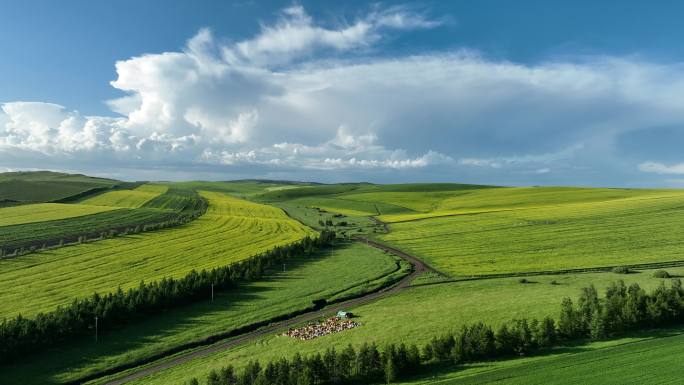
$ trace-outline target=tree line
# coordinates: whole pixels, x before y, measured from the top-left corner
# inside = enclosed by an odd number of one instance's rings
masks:
[[[416,374],[429,365],[446,362],[457,364],[514,356],[523,356],[571,340],[587,338],[597,340],[645,327],[657,327],[684,321],[684,292],[680,279],[673,279],[670,288],[662,284],[649,295],[637,284],[626,286],[623,281],[611,283],[602,299],[593,285],[582,289],[576,306],[569,298],[562,299],[560,315],[557,322],[549,317],[539,320],[516,319],[495,329],[481,322],[475,324],[462,326],[459,331],[433,338],[421,348],[414,344],[389,345],[381,350],[374,344],[364,343],[358,350],[350,345],[339,351],[330,347],[322,354],[303,356],[298,353],[292,359],[282,358],[262,365],[257,361],[251,361],[242,370],[237,370],[231,365],[209,372],[203,383],[207,385],[317,385],[371,383],[391,383]],[[186,385],[200,385],[198,378],[191,378]]]
[[[212,286],[217,290],[233,287],[238,281],[250,281],[261,278],[269,267],[279,265],[293,256],[309,255],[319,248],[329,245],[335,238],[335,232],[325,231],[315,238],[307,237],[295,243],[277,247],[264,253],[238,263],[199,272],[194,270],[179,279],[167,278],[149,283],[142,282],[136,287],[125,291],[120,288],[115,292],[102,295],[97,293],[85,299],[74,299],[70,305],[58,307],[54,312],[40,313],[33,318],[25,318],[20,315],[10,319],[3,319],[0,323],[0,364],[41,350],[71,338],[92,335],[95,317],[98,317],[100,324],[112,328],[124,325],[142,317],[154,314],[173,307],[178,307],[209,296]]]
[[[168,210],[147,213],[155,214],[131,219],[127,218],[123,219],[121,223],[88,223],[93,227],[82,228],[77,232],[60,229],[60,233],[43,237],[39,239],[24,238],[4,241],[0,246],[0,258],[11,258],[32,253],[38,250],[44,250],[57,248],[69,245],[79,244],[132,234],[157,230],[179,226],[190,222],[205,214],[208,208],[208,201],[197,193],[189,190],[170,189],[165,193],[158,196],[145,204],[142,208],[162,208]],[[15,225],[4,229],[9,232],[25,233],[35,228],[35,223]],[[70,218],[61,221],[68,222],[80,221],[84,218]],[[171,207],[167,202],[176,205]],[[100,215],[108,215],[106,212]]]

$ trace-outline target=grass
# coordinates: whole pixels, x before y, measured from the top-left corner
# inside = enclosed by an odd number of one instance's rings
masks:
[[[348,236],[383,232],[368,216],[376,216],[390,224],[391,233],[375,237],[421,257],[435,267],[455,277],[547,271],[684,260],[680,255],[684,243],[679,235],[684,229],[684,192],[673,190],[589,189],[573,188],[509,188],[448,184],[380,185],[363,184],[318,185],[261,181],[168,183],[169,191],[144,202],[135,212],[154,209],[176,209],[187,204],[179,195],[172,199],[168,193],[182,189],[201,189],[210,203],[208,214],[192,223],[178,228],[34,254],[0,263],[0,314],[37,313],[82,295],[136,285],[138,281],[185,274],[189,269],[223,265],[311,233],[310,229],[284,215],[279,209],[231,198],[226,194],[278,205],[291,217],[320,230],[319,221],[332,220],[334,229]],[[253,359],[266,360],[321,351],[330,346],[358,345],[368,341],[424,343],[435,335],[459,329],[462,324],[484,321],[495,326],[515,318],[557,316],[561,297],[577,297],[580,288],[593,283],[600,289],[617,279],[638,283],[649,290],[668,279],[654,277],[651,269],[628,274],[594,273],[532,276],[523,285],[517,277],[446,282],[443,276],[425,275],[399,294],[350,310],[359,315],[362,327],[304,342],[275,335],[175,367],[136,382],[140,384],[180,384],[191,376],[204,377],[208,370],[231,363],[240,366]],[[370,289],[384,280],[389,264],[363,250],[358,245],[348,249],[348,259],[333,257],[286,267],[288,271],[263,282],[251,284],[243,291],[221,294],[216,304],[201,303],[168,312],[123,330],[106,332],[107,342],[94,346],[88,341],[78,341],[3,371],[15,383],[26,383],[34,372],[35,383],[56,383],[79,378],[85,374],[148,357],[175,346],[305,306],[320,296],[332,298]],[[441,377],[473,382],[511,381],[513,375],[529,381],[501,383],[536,383],[535,371],[547,374],[566,370],[560,358],[566,351],[544,357],[473,365]],[[669,274],[684,275],[684,267],[667,267]],[[578,361],[591,365],[595,358],[576,356]],[[631,366],[627,353],[614,359]],[[569,367],[567,376],[582,378]],[[82,217],[89,218],[118,212],[113,211]]]
[[[239,180],[237,181],[221,181],[215,182],[197,181],[179,182],[169,183],[170,186],[183,189],[189,189],[220,192],[245,199],[260,195],[268,191],[291,190],[310,185],[309,183],[297,182],[270,181],[260,180]]]
[[[372,220],[366,216],[346,215],[322,210],[318,210],[304,205],[300,205],[298,200],[290,202],[276,203],[274,204],[281,208],[290,216],[295,219],[312,228],[320,230],[327,228],[336,232],[339,237],[350,237],[354,235],[367,234],[372,232],[380,227]],[[326,221],[332,221],[332,226],[325,226]],[[342,226],[342,222],[346,222],[346,226]],[[322,221],[324,225],[319,224]]]
[[[397,185],[343,184],[303,187],[295,189],[265,192],[254,197],[278,204],[319,209],[352,217],[373,216],[390,224],[391,234],[379,235],[379,239],[417,255],[439,270],[453,276],[463,276],[541,272],[635,264],[683,261],[684,242],[677,236],[684,228],[684,192],[677,190],[658,190],[550,187],[493,188],[489,186],[455,185],[447,184]]]
[[[277,335],[268,336],[255,342],[186,363],[152,375],[132,383],[149,385],[180,384],[191,376],[204,377],[209,370],[223,366],[229,363],[241,367],[251,360],[259,359],[263,362],[285,356],[290,357],[297,352],[308,354],[322,351],[331,346],[359,345],[365,342],[375,342],[381,345],[391,342],[424,343],[434,336],[450,331],[457,331],[462,325],[480,321],[496,326],[515,318],[557,316],[562,298],[566,296],[576,298],[581,288],[593,283],[601,290],[611,282],[623,277],[627,284],[636,282],[649,290],[666,281],[652,277],[652,272],[644,272],[625,276],[608,273],[573,274],[530,278],[530,284],[520,284],[516,278],[507,278],[414,286],[396,295],[349,310],[359,316],[358,321],[363,325],[354,329],[304,342]],[[668,269],[673,274],[684,274],[684,268]],[[550,284],[553,280],[558,281],[556,285]]]
[[[138,208],[143,206],[149,201],[166,192],[168,188],[167,186],[154,184],[144,184],[132,190],[120,190],[110,191],[84,200],[80,203],[85,205],[102,206],[108,206],[130,208]]]
[[[134,209],[109,206],[94,206],[78,204],[39,204],[9,207],[0,209],[0,213],[5,212],[26,214],[21,219],[25,222],[31,222],[0,227],[0,248],[9,253],[21,248],[41,248],[45,245],[52,246],[62,243],[72,243],[77,241],[78,237],[86,235],[90,239],[99,238],[101,233],[114,229],[119,230],[172,220],[182,213],[189,214],[200,209],[201,200],[195,191],[172,188],[161,194],[145,202],[143,207]],[[140,197],[140,193],[133,190],[116,191],[117,195],[131,194],[133,198],[128,199],[128,203]],[[38,215],[45,208],[52,208],[49,213]],[[150,188],[160,191],[159,187],[154,186]],[[61,215],[66,218],[58,219]]]
[[[145,208],[153,208],[177,211],[190,211],[199,210],[201,205],[200,198],[197,192],[192,190],[173,187],[168,189],[165,193],[161,194],[146,202],[143,206]]]
[[[684,230],[684,196],[682,192],[665,191],[657,193],[647,192],[631,197],[601,201],[543,205],[461,215],[390,224],[391,232],[380,239],[422,257],[435,268],[455,276],[463,276],[574,269],[683,260],[684,241],[678,234]],[[594,199],[590,194],[584,198]]]
[[[49,203],[42,203],[0,208],[0,226],[18,225],[28,223],[49,221],[83,216],[112,210],[115,208],[107,207],[100,207],[84,205]]]
[[[26,255],[18,258],[0,260],[0,314],[7,317],[19,314],[30,316],[42,311],[49,311],[78,297],[89,295],[95,292],[111,292],[119,286],[125,288],[135,286],[142,280],[150,281],[168,277],[176,277],[184,275],[192,269],[202,269],[225,265],[247,258],[276,246],[296,241],[313,232],[296,221],[289,218],[279,209],[233,198],[221,193],[203,192],[203,196],[209,200],[209,209],[205,215],[188,224],[165,230],[126,236],[80,245]]]
[[[310,207],[316,207],[330,211],[352,216],[373,216],[386,213],[413,212],[405,208],[382,202],[366,202],[350,200],[345,197],[319,197],[315,198],[302,198],[291,201],[293,203]]]
[[[40,249],[45,242],[53,243],[63,239],[76,238],[83,234],[96,233],[119,227],[134,227],[138,225],[170,219],[175,216],[175,212],[153,209],[116,209],[84,216],[41,222],[35,222],[1,227],[0,232],[0,247],[9,253],[18,248],[36,246]],[[95,208],[103,206],[88,206]],[[2,268],[0,263],[0,271]]]
[[[684,331],[680,328],[663,331],[649,331],[617,340],[588,343],[584,345],[555,349],[548,354],[525,358],[465,365],[460,369],[434,373],[433,379],[419,379],[402,384],[406,385],[432,384],[449,385],[487,384],[508,385],[539,385],[551,383],[560,385],[625,384],[680,384],[684,369],[681,365],[681,358],[684,354]]]
[[[207,300],[183,308],[171,310],[163,314],[119,330],[107,330],[106,325],[100,325],[102,333],[97,345],[90,339],[75,342],[63,347],[30,358],[21,363],[0,369],[3,374],[3,384],[52,384],[76,379],[88,374],[153,355],[178,345],[198,340],[207,336],[226,332],[232,329],[308,307],[314,299],[333,298],[372,288],[374,283],[392,274],[396,268],[395,258],[375,249],[354,243],[337,246],[333,255],[327,250],[316,256],[297,258],[287,263],[285,272],[275,271],[263,280],[242,285],[237,289],[216,294],[214,304]]]
[[[473,188],[450,191],[436,191],[418,192],[414,191],[392,192],[381,192],[345,195],[344,199],[362,202],[383,202],[404,208],[404,212],[390,213],[383,213],[377,218],[388,223],[455,215],[505,211],[517,209],[542,207],[578,203],[586,203],[606,201],[675,192],[666,190],[640,190],[556,187],[517,187],[515,188]]]
[[[326,210],[353,216],[367,216],[401,214],[405,215],[418,213],[415,209],[406,204],[407,199],[416,202],[421,202],[432,195],[453,196],[474,189],[489,189],[491,186],[482,186],[444,183],[422,184],[378,185],[363,183],[354,183],[350,184],[325,185],[302,187],[295,190],[271,191],[260,194],[254,198],[270,202],[289,202],[295,204],[321,208]],[[409,197],[405,199],[388,199],[392,197],[401,197],[403,196]]]
[[[41,171],[39,172],[20,172],[0,173],[0,201],[5,200],[24,202],[48,202],[63,199],[95,188],[112,187],[121,182],[108,179],[88,177],[83,175],[78,175]]]

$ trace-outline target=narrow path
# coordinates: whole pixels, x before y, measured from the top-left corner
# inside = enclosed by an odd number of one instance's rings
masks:
[[[395,248],[381,244],[366,238],[357,237],[357,241],[398,256],[410,263],[413,268],[412,272],[393,285],[375,292],[329,306],[325,308],[300,315],[290,319],[274,323],[268,326],[232,339],[177,356],[168,360],[151,365],[127,375],[104,383],[106,385],[118,385],[127,383],[175,366],[183,364],[192,360],[210,355],[214,353],[233,348],[266,335],[272,334],[304,322],[309,322],[340,310],[360,306],[376,300],[390,296],[409,286],[412,281],[420,275],[428,271],[437,272],[417,258]]]

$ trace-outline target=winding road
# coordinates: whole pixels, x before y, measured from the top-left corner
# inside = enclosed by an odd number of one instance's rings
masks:
[[[371,293],[339,303],[334,304],[319,310],[315,310],[286,320],[274,323],[254,331],[183,354],[178,355],[165,361],[151,364],[139,370],[104,383],[106,385],[120,385],[190,361],[199,358],[244,344],[266,335],[272,334],[304,322],[309,322],[340,310],[359,306],[392,295],[409,286],[414,279],[425,272],[439,273],[419,259],[398,249],[374,241],[363,237],[356,237],[357,241],[398,256],[410,263],[413,267],[412,272],[393,285]]]

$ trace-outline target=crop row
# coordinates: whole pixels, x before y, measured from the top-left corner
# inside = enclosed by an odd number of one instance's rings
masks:
[[[120,190],[110,191],[84,200],[80,203],[87,205],[102,206],[111,206],[118,207],[137,208],[142,206],[149,201],[166,192],[169,187],[162,185],[144,184],[132,190]]]
[[[75,298],[95,292],[108,293],[120,286],[125,289],[135,286],[142,280],[149,281],[158,280],[164,277],[179,277],[194,269],[209,269],[239,261],[277,246],[287,244],[313,234],[311,230],[289,218],[279,209],[247,202],[218,193],[201,193],[209,202],[207,213],[194,221],[179,227],[142,234],[133,234],[92,243],[46,251],[18,258],[0,261],[0,314],[12,315],[18,313],[29,314],[52,309],[58,305],[68,303]],[[26,297],[26,291],[30,289],[33,295]]]
[[[97,206],[92,206],[73,204],[45,203],[38,203],[36,204],[22,205],[0,208],[0,227],[7,226],[64,219],[94,214],[102,212],[114,210],[116,208]]]
[[[171,190],[147,202],[147,208],[129,209],[125,208],[58,220],[45,221],[0,227],[0,257],[17,256],[40,249],[59,247],[66,244],[77,243],[118,235],[135,233],[169,227],[185,223],[204,213],[206,209],[206,201],[200,198],[195,192]],[[20,210],[31,206],[18,206],[1,210]],[[100,207],[83,205],[60,205],[68,208],[75,207]],[[175,207],[164,208],[165,203],[171,201],[176,202]]]

